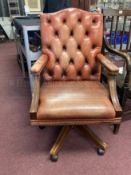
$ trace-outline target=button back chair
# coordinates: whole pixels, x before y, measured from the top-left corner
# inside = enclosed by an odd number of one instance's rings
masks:
[[[58,153],[65,139],[72,127],[76,127],[96,144],[98,153],[103,155],[108,145],[108,144],[102,141],[87,125],[92,124],[102,124],[106,123],[113,124],[114,128],[114,133],[117,133],[120,125],[122,108],[119,103],[116,91],[116,76],[118,72],[118,68],[104,56],[101,52],[103,36],[103,15],[99,13],[93,13],[74,8],[69,8],[55,13],[45,14],[41,14],[41,28],[42,50],[42,54],[38,60],[33,65],[31,70],[34,76],[34,85],[30,113],[32,125],[44,126],[48,125],[55,126],[63,126],[61,131],[57,139],[50,152],[50,157],[52,161],[56,161],[58,158]],[[100,81],[101,73],[101,64],[107,69],[109,87],[106,89]]]

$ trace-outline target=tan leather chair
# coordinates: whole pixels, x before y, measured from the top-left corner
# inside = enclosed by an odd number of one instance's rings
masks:
[[[55,143],[50,152],[50,156],[51,160],[56,161],[58,158],[58,153],[67,135],[72,127],[76,127],[95,143],[98,149],[97,150],[99,154],[103,154],[108,146],[109,145],[104,142],[89,129],[86,125],[93,124],[101,124],[108,123],[114,125],[114,133],[117,133],[121,120],[121,114],[122,110],[117,97],[116,88],[116,76],[118,72],[118,68],[101,53],[103,33],[103,16],[99,13],[92,13],[78,9],[72,8],[71,9],[67,9],[54,13],[41,15],[41,27],[42,49],[42,54],[41,56],[32,67],[32,72],[34,75],[34,90],[32,96],[32,102],[30,111],[31,121],[32,125],[44,126],[49,125],[54,126],[62,125],[62,129]],[[107,89],[100,83],[101,71],[101,64],[107,69],[109,89]]]

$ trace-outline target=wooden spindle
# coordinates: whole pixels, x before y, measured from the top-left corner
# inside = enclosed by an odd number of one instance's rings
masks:
[[[115,33],[114,42],[114,48],[116,48],[116,41],[118,32],[118,28],[119,16],[117,16],[116,23]]]
[[[127,52],[131,50],[129,47],[129,45],[131,41],[130,39],[131,35],[131,18],[130,20],[129,30],[128,37],[128,41],[126,46],[126,50]]]
[[[125,31],[125,27],[127,16],[124,16],[124,20],[122,33],[121,39],[120,50],[122,50],[123,42],[123,38]]]
[[[110,36],[110,44],[112,43],[111,40],[112,42],[112,37],[113,25],[114,21],[114,17],[113,15],[111,19],[111,23]]]

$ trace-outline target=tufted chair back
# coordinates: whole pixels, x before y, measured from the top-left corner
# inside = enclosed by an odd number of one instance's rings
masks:
[[[55,13],[45,14],[41,14],[41,26],[42,48],[42,53],[48,55],[49,59],[47,66],[43,73],[44,79],[48,81],[49,80],[100,80],[101,68],[96,58],[96,55],[101,52],[103,33],[103,18],[102,14],[98,13],[93,13],[74,8],[68,8],[70,9],[65,9]]]

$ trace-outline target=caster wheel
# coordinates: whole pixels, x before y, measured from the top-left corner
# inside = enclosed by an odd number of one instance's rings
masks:
[[[39,126],[39,130],[40,128],[41,130],[45,128],[45,126]]]
[[[58,155],[50,155],[50,159],[52,162],[56,162],[58,159]]]
[[[105,150],[101,148],[97,148],[97,154],[101,156],[105,154]]]

